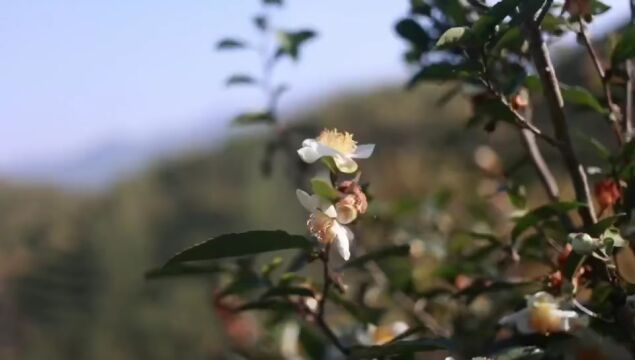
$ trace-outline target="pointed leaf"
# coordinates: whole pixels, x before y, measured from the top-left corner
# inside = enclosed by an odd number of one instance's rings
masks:
[[[310,249],[312,245],[311,241],[303,236],[295,235],[291,235],[283,231],[252,231],[241,233],[235,233],[222,235],[193,246],[177,254],[168,261],[165,266],[191,261],[213,260],[226,258],[260,254],[266,252],[290,249]]]

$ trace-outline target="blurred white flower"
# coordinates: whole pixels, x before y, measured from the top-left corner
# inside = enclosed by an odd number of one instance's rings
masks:
[[[338,214],[334,205],[322,198],[316,195],[311,195],[302,190],[298,189],[296,192],[297,197],[302,206],[311,213],[307,225],[310,233],[314,236],[321,242],[325,244],[335,243],[338,252],[344,260],[350,259],[350,243],[354,238],[353,232],[346,226],[341,224],[338,220]]]
[[[392,323],[378,326],[372,325],[368,325],[365,331],[358,333],[357,340],[364,345],[383,345],[393,341],[397,337],[403,334],[409,330],[409,326],[404,321],[397,321]]]
[[[520,332],[525,334],[534,333],[548,334],[552,333],[569,331],[571,328],[570,320],[580,316],[574,311],[561,310],[557,301],[549,294],[545,292],[539,292],[527,297],[527,307],[515,313],[503,317],[498,323],[506,326],[513,326]]]
[[[372,155],[375,144],[359,145],[353,140],[353,135],[347,132],[340,133],[337,129],[330,130],[324,129],[316,139],[305,139],[298,153],[302,160],[308,163],[313,163],[323,157],[331,157],[339,170],[344,173],[353,173],[357,171],[358,165],[353,159],[364,159],[368,158]]]

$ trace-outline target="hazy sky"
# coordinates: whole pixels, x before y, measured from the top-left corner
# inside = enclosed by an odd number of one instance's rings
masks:
[[[231,72],[248,72],[258,67],[257,57],[235,52],[221,53],[214,51],[214,42],[228,34],[246,38],[255,36],[250,16],[260,10],[260,0],[169,0],[120,0],[98,1],[63,0],[4,1],[0,17],[0,167],[8,168],[22,162],[57,159],[76,154],[105,141],[121,138],[139,141],[193,128],[215,125],[221,132],[233,114],[244,108],[257,108],[260,99],[257,92],[237,88],[228,90],[223,87],[223,79]],[[309,27],[317,29],[320,36],[308,46],[299,65],[284,64],[279,77],[292,80],[292,90],[285,104],[288,110],[342,88],[362,88],[387,81],[398,82],[406,78],[407,70],[400,60],[403,45],[391,29],[395,20],[407,11],[408,0],[286,0],[287,6],[274,13],[276,24],[290,29]],[[615,23],[618,17],[627,13],[627,0],[606,1],[616,6],[604,23]]]

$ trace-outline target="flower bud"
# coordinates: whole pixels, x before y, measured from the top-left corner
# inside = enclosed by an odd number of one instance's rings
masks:
[[[367,211],[368,205],[367,198],[361,187],[357,182],[348,180],[341,182],[338,186],[338,190],[346,195],[341,201],[345,200],[348,204],[352,205],[359,214],[363,214]]]
[[[568,237],[572,245],[573,251],[581,255],[586,255],[590,254],[601,246],[600,242],[592,237],[588,234],[584,233],[571,233]]]

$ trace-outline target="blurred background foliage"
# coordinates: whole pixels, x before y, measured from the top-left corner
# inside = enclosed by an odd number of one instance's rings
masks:
[[[44,186],[0,183],[0,359],[200,359],[220,357],[228,338],[222,314],[213,311],[214,282],[206,278],[145,282],[144,271],[161,263],[178,250],[217,234],[254,229],[283,229],[293,233],[305,233],[305,216],[293,193],[301,178],[292,176],[296,163],[279,154],[273,163],[272,176],[264,177],[260,170],[268,131],[264,130],[238,134],[213,152],[184,154],[165,160],[101,193],[77,193]],[[284,126],[315,134],[323,127],[334,127],[353,132],[361,142],[378,144],[375,156],[364,164],[364,179],[373,179],[369,190],[375,201],[360,239],[369,249],[419,240],[423,254],[404,269],[393,263],[395,277],[406,271],[405,280],[419,292],[455,287],[456,273],[483,272],[497,263],[490,261],[475,262],[480,270],[451,268],[451,254],[462,254],[472,241],[466,231],[496,232],[511,225],[503,216],[512,207],[498,180],[474,162],[479,146],[487,164],[510,168],[522,158],[515,129],[502,127],[492,134],[478,127],[464,130],[472,113],[470,98],[458,96],[447,102],[443,100],[454,84],[440,85],[422,85],[408,92],[396,85],[354,94],[341,93],[298,114]],[[561,53],[559,57],[564,82],[590,85],[599,92],[601,86],[593,82],[590,63],[577,61],[575,54]],[[531,203],[541,203],[544,196],[540,189],[522,179],[533,179],[530,166],[524,166],[514,175],[527,189]],[[606,127],[596,119],[576,113],[575,126],[600,136],[610,136]],[[589,164],[593,164],[593,150],[580,142],[580,148]],[[493,335],[473,327],[462,334],[479,334],[470,341]],[[437,303],[431,309],[443,323],[443,308],[452,304]],[[446,275],[447,283],[431,275],[435,272]],[[543,110],[537,111],[536,121],[542,124]],[[563,188],[564,198],[570,198],[571,189]],[[466,322],[456,326],[470,327],[472,323]],[[535,271],[538,275],[546,271],[538,267]]]

